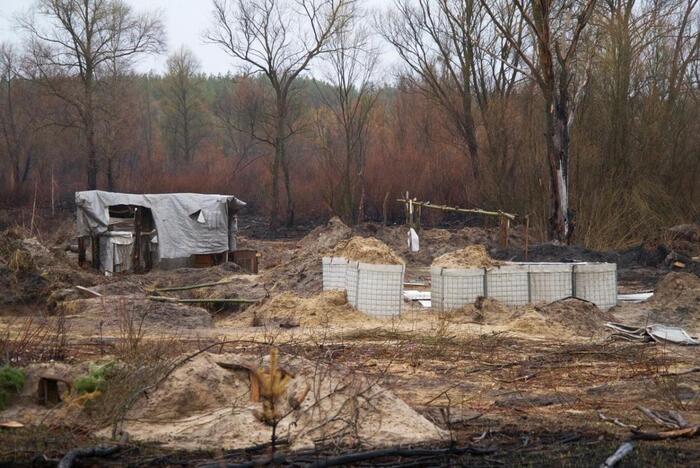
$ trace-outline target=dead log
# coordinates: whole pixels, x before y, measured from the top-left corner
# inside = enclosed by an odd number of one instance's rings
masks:
[[[601,464],[601,468],[611,468],[615,466],[626,456],[631,453],[634,449],[634,443],[630,442],[625,442],[610,456]]]

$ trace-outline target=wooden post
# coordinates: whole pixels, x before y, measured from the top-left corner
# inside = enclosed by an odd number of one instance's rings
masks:
[[[86,239],[84,236],[80,236],[79,238],[78,236],[78,262],[80,267],[85,267],[86,265]]]
[[[386,192],[383,202],[383,223],[385,226],[388,225],[388,206],[389,192]]]
[[[528,261],[529,239],[529,214],[525,216],[525,240],[524,244],[525,248],[524,257],[525,261]]]
[[[418,232],[421,228],[421,219],[422,209],[422,205],[417,205],[416,212],[416,229]]]
[[[508,244],[508,228],[509,220],[503,216],[499,216],[499,246],[502,248],[507,248]]]
[[[92,268],[96,269],[96,270],[100,268],[100,249],[99,242],[100,238],[99,236],[91,235],[91,246],[92,264]]]
[[[139,207],[135,207],[134,220],[134,234],[135,238],[134,247],[132,254],[132,268],[135,273],[141,273],[143,270],[141,265],[142,225],[143,218],[142,211]]]

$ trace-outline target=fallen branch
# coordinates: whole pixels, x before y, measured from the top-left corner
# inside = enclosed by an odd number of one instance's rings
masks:
[[[660,376],[679,376],[697,372],[700,372],[700,367],[694,367],[682,371],[674,372],[661,373]]]
[[[617,465],[622,459],[633,451],[635,446],[633,442],[624,442],[618,449],[601,464],[601,468],[611,468]]]
[[[120,450],[120,446],[110,446],[100,445],[100,446],[80,448],[72,449],[62,458],[58,464],[58,468],[71,468],[78,458],[93,457],[105,457],[113,454]]]
[[[696,425],[695,426],[685,427],[685,428],[655,433],[640,431],[636,430],[632,430],[633,433],[632,438],[636,440],[660,440],[678,438],[690,438],[694,437],[700,433],[700,426]]]
[[[605,422],[608,422],[623,428],[630,429],[638,429],[638,426],[633,425],[624,423],[617,418],[610,418],[608,417],[600,411],[598,411],[598,415],[601,420]]]
[[[682,415],[674,411],[667,411],[666,414],[640,406],[635,407],[647,417],[659,425],[674,429],[682,429],[688,427],[689,425]]]
[[[179,303],[186,304],[192,303],[196,304],[207,303],[238,304],[253,304],[258,302],[258,300],[237,298],[219,298],[197,299],[183,299],[160,296],[147,296],[147,299],[154,301],[161,302]]]
[[[94,297],[102,297],[102,294],[85,287],[77,285],[74,288],[81,292],[91,296]]]
[[[212,287],[234,283],[236,280],[226,280],[228,281],[223,281],[206,283],[173,287],[161,288],[150,288],[145,290],[151,292],[166,292],[181,291]]]
[[[312,466],[316,468],[351,464],[387,457],[402,457],[406,458],[423,457],[436,457],[448,455],[462,455],[466,454],[479,455],[487,455],[495,453],[496,449],[465,446],[467,447],[459,447],[443,449],[420,449],[392,448],[346,454],[327,458],[321,461],[316,462]]]

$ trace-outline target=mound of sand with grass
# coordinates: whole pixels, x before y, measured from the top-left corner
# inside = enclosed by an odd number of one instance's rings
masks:
[[[153,301],[137,296],[111,296],[107,297],[83,299],[61,302],[56,310],[65,317],[68,326],[72,332],[98,335],[102,333],[116,333],[130,327],[136,330],[140,328],[149,333],[155,333],[163,331],[170,332],[189,329],[208,328],[212,326],[212,319],[210,314],[206,309],[183,304]]]
[[[253,355],[203,353],[189,360],[173,372],[144,398],[139,399],[127,414],[121,430],[129,435],[131,440],[161,443],[167,447],[189,450],[239,449],[270,442],[272,427],[261,420],[262,402],[252,400],[250,367],[266,370],[269,365],[268,357]],[[325,363],[316,363],[300,358],[283,355],[279,357],[279,367],[292,376],[275,406],[283,416],[277,427],[277,436],[288,441],[291,450],[314,447],[314,441],[323,440],[323,444],[358,445],[362,447],[375,447],[417,443],[442,439],[445,433],[375,381]]]
[[[301,297],[290,292],[286,292],[267,299],[246,309],[232,318],[219,323],[220,326],[267,326],[272,325],[290,328],[300,326],[323,326],[364,323],[372,319],[353,308],[347,301],[346,291],[331,290],[322,292],[310,297]]]
[[[466,269],[471,268],[491,268],[499,266],[501,263],[492,259],[487,251],[485,246],[481,245],[471,245],[459,250],[442,255],[434,260],[432,265],[437,267]]]
[[[359,262],[373,264],[400,265],[405,262],[384,242],[372,237],[365,238],[365,237],[354,236],[346,243],[339,245],[334,251],[334,256],[342,257]]]

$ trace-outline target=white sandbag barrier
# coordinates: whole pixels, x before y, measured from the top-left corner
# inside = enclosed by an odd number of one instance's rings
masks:
[[[347,258],[339,257],[323,257],[322,261],[323,279],[323,291],[334,290],[342,290],[346,288],[346,273],[348,262]]]
[[[499,267],[490,269],[462,269],[431,267],[431,292],[432,306],[439,311],[443,311],[460,308],[475,301],[478,296],[493,298],[511,306],[523,305],[529,303],[553,302],[569,297],[575,297],[592,302],[601,309],[606,310],[617,304],[616,271],[616,264],[612,263],[507,263]]]
[[[591,302],[597,305],[600,309],[607,310],[617,304],[617,275],[616,264],[612,263],[581,263],[573,265],[573,286],[574,296]]]
[[[380,265],[351,261],[341,257],[323,257],[323,284],[324,290],[333,289],[346,289],[348,303],[360,311],[369,315],[380,317],[400,316],[403,300],[403,282],[405,270],[405,265]]]
[[[441,311],[455,309],[474,302],[480,296],[485,296],[485,273],[484,269],[477,268],[471,269],[462,269],[446,268],[433,266],[431,269],[431,297],[432,307]]]

